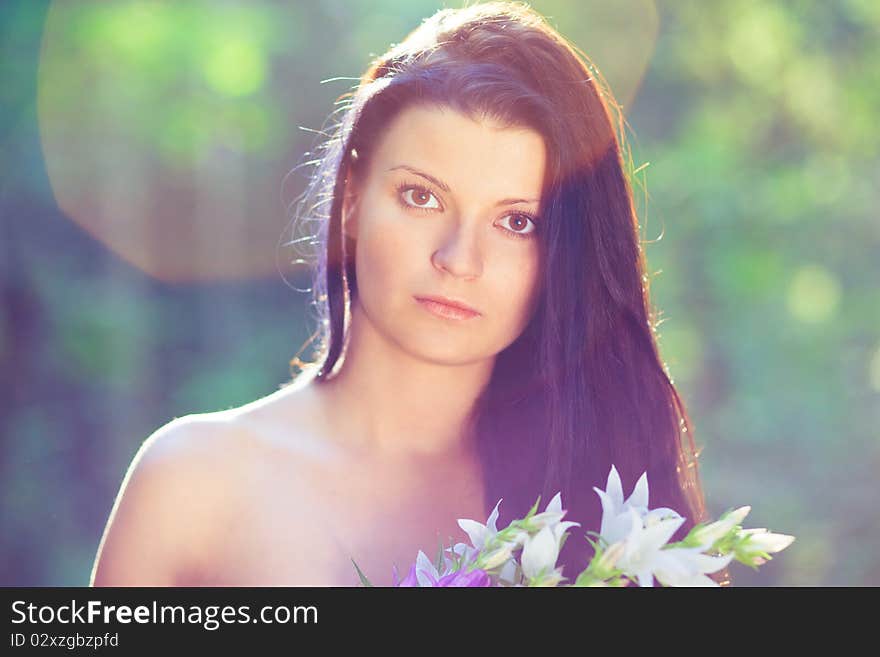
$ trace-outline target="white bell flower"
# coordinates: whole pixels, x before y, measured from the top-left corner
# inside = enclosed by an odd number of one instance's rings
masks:
[[[665,518],[683,518],[673,509],[662,507],[651,510],[648,507],[649,490],[646,471],[641,475],[628,499],[624,501],[621,480],[615,466],[612,465],[607,481],[605,491],[594,486],[594,491],[599,495],[602,506],[602,517],[599,534],[611,545],[623,539],[629,534],[631,521],[629,514],[630,509],[634,509],[641,519],[647,518],[650,523]]]
[[[637,510],[631,506],[628,510],[630,525],[630,531],[625,540],[624,552],[618,560],[616,566],[625,572],[634,576],[640,586],[645,587],[653,586],[654,576],[665,586],[718,586],[715,582],[704,575],[721,569],[731,561],[733,555],[714,557],[701,553],[705,546],[690,548],[677,547],[662,549],[686,518],[667,515],[661,519],[655,519],[650,526],[645,526]]]

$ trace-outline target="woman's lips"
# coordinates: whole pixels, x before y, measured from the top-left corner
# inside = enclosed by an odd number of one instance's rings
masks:
[[[420,297],[415,297],[419,304],[436,316],[444,319],[461,320],[471,319],[480,315],[478,312],[467,310],[431,299]]]

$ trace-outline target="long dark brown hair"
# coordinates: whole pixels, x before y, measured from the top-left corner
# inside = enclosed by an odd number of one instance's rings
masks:
[[[492,506],[502,497],[498,527],[525,514],[541,494],[542,507],[560,490],[567,519],[578,521],[559,557],[570,583],[587,564],[592,551],[582,534],[599,529],[601,506],[593,486],[604,488],[611,465],[615,464],[627,495],[642,472],[647,471],[651,507],[669,506],[687,518],[672,540],[679,540],[697,523],[707,520],[691,423],[657,348],[657,320],[649,298],[649,283],[628,170],[632,160],[624,149],[624,119],[606,83],[590,60],[527,5],[517,2],[491,2],[437,12],[389,51],[373,61],[353,92],[343,96],[342,117],[326,140],[307,189],[297,204],[295,228],[307,236],[287,243],[317,245],[312,291],[319,327],[306,346],[317,338],[314,359],[308,363],[296,356],[290,363],[301,370],[287,386],[311,367],[318,385],[333,376],[343,360],[350,301],[357,293],[352,244],[341,229],[341,210],[349,175],[363,171],[384,130],[401,110],[415,104],[450,107],[471,117],[538,130],[548,147],[548,164],[541,202],[542,289],[535,313],[521,336],[497,356],[491,378],[472,413],[486,481],[486,498]],[[727,569],[713,575],[716,582],[730,584]]]

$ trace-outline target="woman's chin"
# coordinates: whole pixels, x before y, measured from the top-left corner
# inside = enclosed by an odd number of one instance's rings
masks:
[[[466,339],[456,339],[439,337],[435,338],[426,335],[422,335],[412,343],[408,351],[413,355],[419,358],[439,365],[454,366],[461,366],[475,363],[492,357],[484,351],[475,351],[473,342]]]

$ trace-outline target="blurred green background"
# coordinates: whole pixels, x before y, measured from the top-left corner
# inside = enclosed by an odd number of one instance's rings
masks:
[[[0,5],[0,373],[0,432],[0,585],[85,585],[110,508],[126,468],[145,437],[176,416],[227,408],[267,395],[288,379],[289,361],[309,335],[307,276],[278,245],[287,227],[290,204],[304,188],[317,133],[370,60],[446,3],[417,0],[326,1],[322,2],[6,2]],[[707,503],[713,516],[739,504],[753,505],[745,525],[797,535],[796,542],[757,572],[733,563],[733,585],[880,585],[880,220],[880,83],[880,4],[873,0],[684,2],[537,0],[530,4],[595,61],[625,110],[637,176],[637,195],[664,358],[693,418]]]

